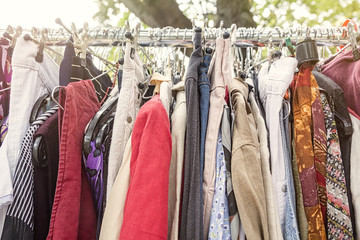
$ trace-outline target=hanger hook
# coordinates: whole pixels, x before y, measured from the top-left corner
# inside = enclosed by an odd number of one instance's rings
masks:
[[[62,86],[56,86],[52,91],[51,95],[51,99],[64,111],[64,109],[60,104],[55,98],[54,95],[57,89],[60,88],[61,90]]]

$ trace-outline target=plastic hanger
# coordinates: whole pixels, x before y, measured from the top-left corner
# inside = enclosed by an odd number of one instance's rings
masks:
[[[87,128],[84,136],[83,149],[86,156],[91,153],[91,142],[96,135],[97,135],[99,128],[108,118],[116,108],[118,99],[118,95],[108,99],[101,108],[95,115],[90,122]]]
[[[30,116],[29,123],[32,124],[41,114],[45,112],[56,104],[56,103],[52,101],[51,96],[50,94],[45,94],[43,95],[37,99],[32,109]],[[59,91],[55,91],[57,92],[54,92],[54,97],[57,98],[58,98],[59,94]]]
[[[109,134],[113,127],[114,119],[114,115],[112,114],[105,123],[100,129],[95,140],[95,145],[97,149],[101,149],[101,148],[106,136]]]

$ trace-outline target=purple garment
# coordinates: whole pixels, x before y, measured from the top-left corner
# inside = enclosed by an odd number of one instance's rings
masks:
[[[8,116],[9,112],[10,96],[10,89],[7,88],[11,87],[10,86],[12,71],[10,60],[10,58],[7,54],[7,49],[4,47],[0,47],[0,60],[1,64],[0,69],[0,90],[7,89],[7,90],[0,92],[0,120],[1,120],[7,116]]]
[[[99,234],[102,220],[103,204],[102,202],[104,194],[103,173],[103,167],[104,163],[103,163],[105,147],[102,144],[101,149],[97,149],[95,145],[95,139],[90,143],[92,150],[88,157],[83,156],[83,159],[85,167],[88,180],[90,184],[91,191],[96,208],[97,216],[97,232]]]

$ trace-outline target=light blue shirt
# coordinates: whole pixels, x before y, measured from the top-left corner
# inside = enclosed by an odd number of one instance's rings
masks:
[[[223,148],[221,132],[221,128],[220,127],[218,138],[216,152],[216,171],[215,188],[214,197],[212,203],[209,232],[208,237],[209,240],[214,239],[231,239],[228,202],[226,188],[226,165],[224,153]]]

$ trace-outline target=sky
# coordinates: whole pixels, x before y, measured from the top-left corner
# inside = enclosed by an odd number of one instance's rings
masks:
[[[57,17],[61,18],[65,25],[69,26],[73,21],[79,29],[82,27],[84,22],[88,22],[89,27],[95,27],[100,24],[93,19],[93,15],[97,12],[98,7],[94,0],[0,0],[1,5],[0,24],[0,29],[5,29],[9,24],[13,27],[20,26],[26,29],[31,29],[32,27],[43,28],[43,27],[56,28],[60,27],[54,22]]]

